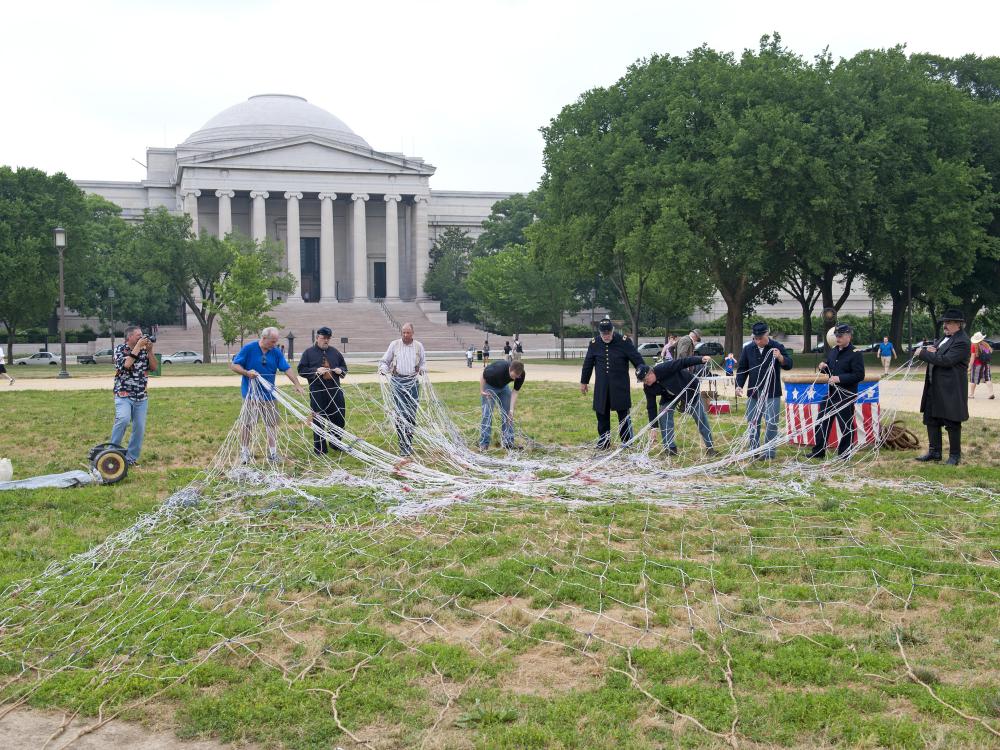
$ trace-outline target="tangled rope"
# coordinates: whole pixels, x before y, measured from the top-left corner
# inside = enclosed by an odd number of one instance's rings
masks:
[[[920,445],[920,441],[916,434],[906,426],[902,420],[895,420],[887,428],[883,423],[882,430],[884,436],[883,445],[892,450],[902,451],[919,449]]]

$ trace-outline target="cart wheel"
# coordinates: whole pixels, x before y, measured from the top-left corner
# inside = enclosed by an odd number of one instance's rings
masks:
[[[127,463],[125,457],[121,452],[114,450],[104,450],[99,453],[93,461],[93,465],[100,475],[104,484],[111,484],[116,483],[124,479],[127,474]]]

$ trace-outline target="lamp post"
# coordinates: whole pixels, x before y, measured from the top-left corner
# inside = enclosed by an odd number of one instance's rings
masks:
[[[114,317],[113,307],[115,296],[115,292],[113,288],[108,288],[108,296],[110,307],[110,329],[111,347],[113,353],[115,344]]]
[[[66,233],[62,227],[56,227],[53,231],[54,245],[58,252],[59,270],[59,318],[61,357],[61,369],[58,375],[59,379],[71,377],[66,368],[66,342],[65,319],[64,278],[64,252],[66,245]]]

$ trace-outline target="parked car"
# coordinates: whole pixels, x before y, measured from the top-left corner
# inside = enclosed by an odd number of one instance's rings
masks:
[[[77,364],[83,365],[85,364],[96,365],[96,361],[94,355],[88,354],[81,355],[77,355],[76,358]]]
[[[638,352],[644,357],[656,359],[658,358],[663,348],[663,344],[652,342],[647,342],[642,344],[638,348]]]
[[[698,356],[725,356],[724,348],[722,344],[715,342],[702,341],[695,346],[694,350],[694,354]]]
[[[162,364],[181,363],[186,363],[201,364],[203,360],[201,354],[193,351],[179,351],[169,355],[162,356]]]
[[[95,352],[93,356],[95,364],[114,364],[114,350],[110,348],[101,350]]]
[[[30,356],[14,360],[13,364],[22,366],[33,365],[60,365],[60,357],[52,352],[38,352]]]

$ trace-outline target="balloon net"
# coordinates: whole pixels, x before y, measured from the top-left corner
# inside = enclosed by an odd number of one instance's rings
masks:
[[[727,742],[738,736],[745,695],[734,679],[730,649],[741,640],[820,642],[871,621],[903,634],[917,599],[946,596],[998,597],[1000,573],[994,541],[998,530],[997,493],[989,489],[945,487],[921,480],[884,478],[866,469],[879,458],[880,442],[856,444],[845,456],[816,463],[784,450],[779,461],[758,465],[758,459],[804,436],[806,428],[784,425],[772,439],[758,442],[744,418],[706,413],[696,395],[657,404],[658,419],[648,424],[644,403],[635,404],[633,439],[603,451],[597,443],[568,446],[536,440],[512,418],[513,450],[481,451],[481,410],[444,402],[427,378],[409,381],[382,378],[378,384],[344,386],[350,419],[344,429],[311,410],[308,400],[257,383],[209,467],[150,514],[93,548],[5,590],[0,598],[0,694],[10,710],[23,702],[54,702],[99,718],[86,732],[129,709],[169,696],[179,685],[211,683],[212,668],[267,669],[281,677],[287,689],[322,698],[343,733],[364,743],[365,723],[349,710],[374,674],[395,662],[422,663],[437,701],[424,729],[432,736],[468,685],[480,684],[503,656],[510,679],[532,681],[532,664],[543,663],[558,682],[580,672],[618,675],[662,709]],[[725,722],[663,694],[656,659],[666,652],[709,663],[727,692]],[[894,501],[892,521],[870,515],[863,501],[829,493],[847,487]],[[495,444],[504,418],[497,403],[488,438]],[[908,365],[880,384],[883,389],[910,377]],[[674,437],[664,445],[661,423],[672,412]],[[853,396],[838,407],[854,412]],[[702,433],[711,429],[711,455]]]

